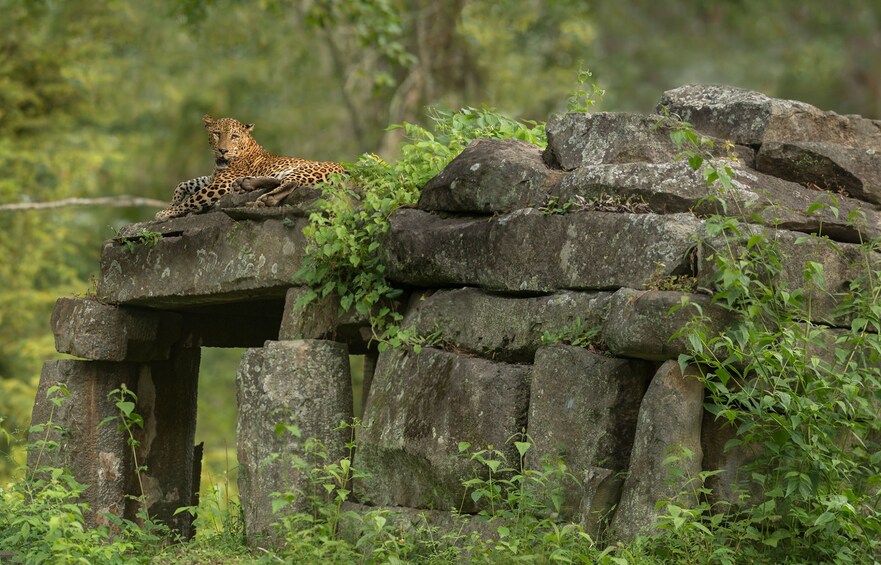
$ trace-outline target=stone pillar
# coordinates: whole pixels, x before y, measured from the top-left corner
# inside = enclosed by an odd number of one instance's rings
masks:
[[[238,419],[237,424],[238,456],[240,471],[238,482],[249,545],[254,545],[270,538],[272,524],[275,520],[272,510],[273,492],[301,492],[285,512],[309,511],[312,488],[305,471],[292,465],[295,457],[303,457],[309,466],[321,463],[305,452],[306,439],[314,438],[323,443],[328,453],[328,462],[337,461],[347,454],[346,443],[351,440],[351,430],[338,428],[341,421],[350,422],[353,415],[351,380],[349,369],[348,349],[344,344],[321,340],[292,340],[266,343],[265,347],[245,351],[237,376]],[[289,431],[294,424],[299,429],[299,437]]]
[[[484,501],[474,502],[461,482],[474,477],[489,478],[489,469],[459,456],[458,442],[470,442],[475,450],[491,446],[505,454],[508,461],[517,461],[517,451],[508,441],[526,427],[531,366],[501,363],[466,355],[425,347],[418,354],[406,349],[387,349],[380,354],[364,412],[364,426],[360,429],[355,467],[370,475],[356,481],[354,490],[360,502],[378,506],[395,506],[444,509],[460,508],[469,513],[480,510]]]
[[[32,429],[27,442],[37,447],[28,453],[28,466],[31,470],[49,466],[70,468],[76,481],[90,486],[83,494],[84,501],[88,502],[92,512],[87,518],[87,523],[94,525],[108,524],[101,515],[108,513],[123,516],[126,505],[126,495],[133,493],[134,467],[126,435],[113,423],[98,427],[103,418],[119,413],[107,394],[123,385],[135,390],[141,368],[138,364],[72,360],[57,360],[44,363],[32,416]],[[63,382],[71,394],[58,405],[46,397],[47,390]],[[39,443],[58,442],[55,449],[42,448]]]
[[[654,372],[654,364],[639,360],[608,357],[580,347],[557,345],[537,349],[532,377],[528,431],[535,444],[527,455],[527,463],[534,468],[540,468],[543,457],[561,457],[577,480],[578,484],[566,483],[563,514],[570,517],[582,512],[584,522],[595,527],[609,514],[616,503],[620,482],[616,476],[627,469],[641,402]]]
[[[658,516],[665,511],[657,508],[657,502],[672,501],[681,506],[688,506],[695,503],[696,479],[702,468],[701,427],[703,413],[704,387],[695,368],[691,367],[683,374],[677,361],[666,361],[655,375],[641,403],[632,453],[630,457],[629,473],[622,490],[621,499],[610,526],[614,536],[621,540],[653,532]],[[664,462],[670,456],[677,456],[678,460],[669,465]]]
[[[193,477],[198,376],[200,359],[200,348],[174,347],[168,361],[159,361],[142,366],[137,385],[138,403],[137,410],[144,420],[144,428],[140,431],[138,455],[140,465],[147,466],[141,477],[150,518],[164,522],[185,537],[191,537],[192,514],[184,512],[174,515],[178,508],[195,504],[194,483],[198,484],[198,477]]]
[[[60,449],[50,454],[38,451],[29,454],[28,465],[32,467],[49,465],[70,467],[77,481],[91,486],[83,493],[93,512],[87,519],[90,524],[105,524],[101,515],[108,512],[133,519],[140,504],[129,497],[140,497],[142,482],[150,516],[167,524],[184,536],[189,536],[191,517],[187,514],[174,515],[176,508],[193,504],[193,463],[199,348],[187,349],[181,344],[182,316],[167,312],[103,304],[94,300],[61,298],[57,301],[51,322],[58,351],[89,359],[52,361],[45,363],[32,417],[34,425],[51,421],[65,430],[31,433],[30,443],[46,438],[60,442]],[[106,418],[118,418],[120,413],[108,393],[124,385],[139,397],[135,412],[143,418],[145,427],[133,429],[139,444],[134,458],[125,431],[120,431],[118,420],[97,427]],[[71,395],[59,407],[46,397],[46,390],[64,382]],[[146,467],[139,480],[135,466]]]

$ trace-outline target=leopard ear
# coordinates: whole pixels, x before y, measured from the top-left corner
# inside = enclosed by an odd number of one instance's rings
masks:
[[[215,121],[210,115],[206,114],[202,117],[205,127],[207,127],[211,126],[214,122]]]
[[[254,128],[254,123],[250,123],[244,125],[245,130],[249,132],[253,130]]]

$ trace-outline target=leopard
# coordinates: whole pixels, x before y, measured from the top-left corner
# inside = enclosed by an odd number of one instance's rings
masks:
[[[334,176],[344,174],[345,168],[337,162],[322,162],[299,158],[273,155],[263,148],[252,136],[254,123],[243,123],[233,118],[223,118],[215,119],[206,114],[203,118],[203,123],[209,134],[209,143],[215,156],[215,168],[211,176],[202,176],[179,183],[175,188],[170,206],[156,214],[155,219],[160,221],[205,211],[214,206],[221,197],[228,193],[243,193],[261,189],[271,189],[245,206],[256,207],[275,207],[298,187],[311,187],[332,181]]]

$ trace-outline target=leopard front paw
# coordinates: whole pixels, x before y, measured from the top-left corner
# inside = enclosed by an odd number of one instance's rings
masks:
[[[248,192],[251,190],[250,185],[254,177],[239,177],[234,180],[230,186],[231,192],[238,194]]]
[[[255,208],[262,208],[267,206],[265,202],[261,199],[257,199],[257,200],[250,202],[246,203],[244,207]]]

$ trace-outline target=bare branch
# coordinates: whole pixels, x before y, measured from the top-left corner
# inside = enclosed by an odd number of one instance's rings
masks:
[[[163,201],[150,198],[126,196],[120,196],[118,197],[78,198],[70,198],[56,201],[46,202],[20,203],[4,204],[0,205],[0,212],[7,211],[40,210],[73,206],[127,207],[148,207],[165,208],[168,204]]]

